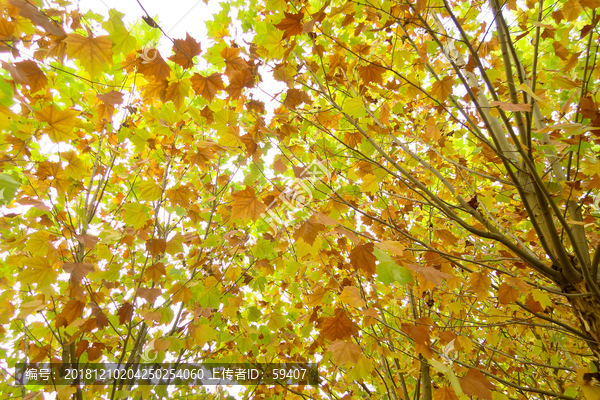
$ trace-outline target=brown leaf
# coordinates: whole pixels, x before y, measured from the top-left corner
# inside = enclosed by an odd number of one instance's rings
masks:
[[[128,302],[124,302],[121,306],[117,312],[117,315],[119,320],[119,324],[122,325],[130,321],[133,311],[133,306]]]
[[[99,238],[95,236],[88,234],[84,234],[82,235],[78,235],[77,234],[76,239],[88,249],[93,249],[99,240]]]
[[[139,297],[140,297],[146,300],[151,304],[152,304],[156,301],[157,297],[161,295],[162,291],[158,288],[140,288],[137,293]]]
[[[401,326],[403,331],[407,333],[407,335],[417,343],[426,346],[430,346],[430,338],[429,329],[423,326],[416,326],[412,324],[406,324],[402,323]]]
[[[335,317],[329,317],[325,318],[322,324],[322,334],[324,339],[333,341],[338,339],[340,340],[344,340],[357,334],[358,330],[352,321],[348,318],[343,310],[337,309]]]
[[[469,396],[476,396],[480,399],[485,400],[492,400],[492,395],[491,390],[495,389],[495,386],[479,371],[475,369],[469,369],[466,375],[462,378],[459,381],[464,393]]]
[[[171,70],[169,66],[162,57],[158,50],[154,49],[150,49],[148,53],[148,61],[140,62],[137,65],[137,71],[147,77],[154,77],[158,81],[162,80],[167,79],[170,75]],[[142,53],[141,49],[139,52]]]
[[[383,73],[387,70],[380,66],[370,62],[367,66],[359,66],[358,71],[359,75],[365,84],[375,83],[383,85],[384,81],[383,80]]]
[[[60,37],[66,37],[66,34],[62,28],[54,21],[41,12],[34,6],[23,0],[8,0],[8,3],[19,9],[20,16],[30,20],[36,25],[40,26],[48,33]]]
[[[330,345],[329,349],[333,354],[333,360],[336,365],[340,366],[344,366],[348,362],[357,363],[361,354],[362,354],[362,350],[360,346],[352,342],[348,342],[340,340],[336,340]]]
[[[558,41],[554,41],[552,44],[554,51],[557,56],[563,60],[567,60],[568,57],[570,53],[569,53],[568,49],[564,46]]]
[[[526,300],[525,305],[529,308],[531,312],[536,313],[542,312],[544,309],[541,304],[541,303],[534,299],[531,293],[530,293]]]
[[[249,69],[248,63],[239,56],[240,52],[239,48],[226,47],[220,53],[223,58],[225,62],[226,68],[226,72],[229,76],[229,74],[234,71],[240,71],[244,70]]]
[[[529,104],[525,104],[521,103],[517,104],[509,103],[498,101],[493,101],[489,103],[492,106],[499,106],[499,108],[505,111],[518,112],[530,112],[531,110],[531,105]]]
[[[368,243],[366,244],[362,244],[354,247],[350,253],[350,262],[355,270],[362,270],[369,277],[376,273],[376,266],[375,261],[378,259],[373,255],[374,245],[373,243]]]
[[[167,58],[183,67],[183,69],[188,69],[193,67],[193,57],[199,55],[201,51],[200,43],[195,40],[186,32],[186,39],[175,39],[174,42],[173,51],[175,54]]]
[[[296,14],[284,12],[285,18],[279,23],[274,26],[278,29],[284,31],[283,39],[288,38],[292,36],[298,35],[303,33],[303,25],[302,20],[304,16],[304,12],[300,12]]]
[[[34,93],[46,87],[48,83],[48,79],[44,73],[35,62],[30,60],[15,63],[15,67],[17,71],[18,71],[27,78],[27,83],[31,92]]]
[[[303,222],[298,229],[295,230],[293,236],[295,240],[302,238],[306,243],[312,246],[318,235],[318,233],[324,230],[324,226],[316,219],[312,218]]]
[[[403,263],[403,265],[409,268],[418,273],[426,280],[436,285],[437,286],[441,286],[443,283],[442,279],[449,279],[454,278],[454,276],[440,271],[433,267],[424,267],[416,264],[408,263]]]
[[[145,276],[151,279],[155,282],[157,282],[161,277],[162,276],[166,276],[166,270],[164,264],[159,262],[148,267],[145,272]]]
[[[253,76],[247,68],[242,70],[230,72],[229,84],[225,90],[229,95],[231,99],[237,99],[241,97],[243,88],[250,88],[254,87],[256,83]]]
[[[71,274],[71,282],[75,283],[79,283],[87,274],[95,271],[95,267],[91,264],[85,263],[78,263],[64,262],[63,265],[63,269],[67,272]]]
[[[97,94],[97,98],[101,100],[102,102],[108,106],[114,106],[120,104],[122,104],[123,100],[123,93],[114,90],[104,94]]]
[[[262,214],[266,211],[266,207],[262,201],[256,197],[254,188],[247,186],[244,190],[233,193],[232,196],[234,200],[232,207],[231,216],[232,219],[250,219],[254,221],[258,220]]]
[[[307,93],[299,89],[289,89],[286,94],[286,99],[285,97],[284,104],[288,107],[294,109],[303,103],[311,104],[312,102],[311,98],[309,97]]]
[[[150,253],[153,257],[161,254],[165,253],[166,249],[166,240],[164,239],[159,239],[153,238],[155,239],[151,239],[146,242],[146,251],[149,251]]]
[[[107,317],[106,316],[98,306],[96,303],[92,302],[88,303],[92,311],[92,315],[96,318],[96,324],[100,329],[104,329],[104,327],[108,326],[109,322]]]

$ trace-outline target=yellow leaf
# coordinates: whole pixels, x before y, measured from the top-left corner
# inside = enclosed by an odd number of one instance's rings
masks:
[[[491,287],[491,279],[486,275],[479,273],[470,273],[469,283],[470,285],[469,289],[477,294],[478,301],[482,301],[489,296],[489,290]]]
[[[81,160],[79,159],[74,151],[70,151],[61,153],[61,157],[69,163],[65,168],[65,171],[70,178],[78,180],[87,172],[87,169]]]
[[[173,302],[178,303],[178,302],[189,303],[192,297],[192,293],[190,289],[178,283],[179,284],[175,284],[169,292],[170,293],[172,294],[172,298]]]
[[[353,286],[345,286],[343,291],[340,296],[340,300],[345,303],[354,307],[364,307],[366,304],[362,298],[360,292],[358,288]]]
[[[71,58],[79,60],[90,76],[95,77],[103,71],[106,63],[112,63],[112,43],[107,36],[100,36],[95,38],[90,36],[86,37],[78,34],[73,33],[68,35],[65,41],[67,44],[67,55]]]
[[[178,110],[185,104],[185,100],[189,94],[190,88],[190,84],[188,80],[179,80],[177,81],[172,81],[167,88],[164,100],[167,101],[172,101]]]
[[[324,287],[319,286],[310,294],[305,298],[305,302],[307,306],[312,307],[314,307],[320,305],[327,290],[328,289],[322,288]]]
[[[520,294],[518,290],[505,283],[504,283],[499,286],[498,291],[498,299],[501,304],[510,304],[517,300]]]
[[[49,251],[53,251],[54,249],[49,239],[49,235],[42,231],[37,231],[28,236],[26,248],[24,249],[33,255],[46,256]]]
[[[76,118],[79,112],[75,110],[60,110],[53,106],[48,106],[38,112],[34,112],[38,121],[47,123],[50,126],[47,132],[52,142],[56,143],[61,141],[65,141],[71,139],[76,139],[77,137],[72,131],[76,124],[77,120]]]
[[[154,201],[159,199],[162,193],[162,188],[152,180],[147,181],[140,182],[139,188],[140,191],[137,199],[141,200]]]
[[[30,284],[36,283],[40,287],[47,286],[56,281],[58,274],[48,260],[39,256],[28,259],[25,263],[26,268],[19,275],[17,279],[23,283]]]
[[[389,241],[383,241],[376,243],[375,242],[375,246],[382,250],[384,250],[388,251],[393,254],[400,256],[404,255],[403,254],[403,249],[404,251],[405,247],[401,242],[397,241],[391,241],[387,240]]]
[[[349,362],[356,364],[362,354],[362,350],[361,347],[354,343],[340,340],[336,340],[330,345],[329,349],[333,354],[333,360],[335,364],[339,366],[343,366]]]

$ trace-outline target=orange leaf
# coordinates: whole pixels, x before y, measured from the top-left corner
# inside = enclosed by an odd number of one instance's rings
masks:
[[[35,24],[42,27],[48,33],[60,37],[65,37],[66,35],[62,28],[46,15],[38,10],[36,7],[23,0],[8,0],[9,4],[19,9],[19,13],[21,17],[29,19]]]
[[[530,112],[531,110],[531,105],[529,104],[525,104],[521,103],[517,104],[509,103],[498,101],[493,101],[489,103],[492,106],[499,106],[499,108],[506,111],[519,112]]]
[[[377,271],[375,262],[376,258],[374,254],[373,256],[374,244],[372,243],[357,245],[350,253],[350,262],[355,270],[363,270],[368,277],[371,277]]]
[[[436,389],[433,395],[433,400],[458,400],[458,398],[454,391],[451,387],[443,387]]]
[[[520,294],[518,290],[505,283],[504,283],[499,286],[498,291],[498,299],[501,304],[510,304],[517,300]]]
[[[557,56],[563,60],[567,60],[570,53],[569,52],[567,48],[559,42],[555,40],[552,44],[554,51]]]
[[[324,230],[324,226],[317,220],[312,218],[303,222],[298,229],[296,229],[293,236],[295,240],[302,238],[306,243],[312,246],[317,237],[319,232]]]
[[[114,90],[104,94],[97,94],[97,98],[99,99],[105,104],[109,106],[114,106],[123,102],[123,95],[121,92],[115,91]]]
[[[185,69],[193,68],[193,57],[199,55],[201,51],[200,43],[195,40],[186,32],[186,39],[175,39],[174,41],[173,52],[176,53],[168,58],[168,59],[180,65]]]
[[[462,378],[459,381],[464,393],[469,396],[476,396],[480,399],[485,400],[492,400],[492,395],[491,390],[495,389],[495,387],[480,371],[473,369],[469,369],[466,375]]]
[[[304,12],[300,12],[296,14],[284,12],[285,17],[279,24],[274,25],[277,29],[285,31],[284,32],[283,38],[288,38],[292,36],[298,35],[303,33],[303,25],[302,20],[304,16]]]
[[[410,263],[404,263],[403,265],[417,272],[426,280],[440,287],[443,283],[442,279],[449,279],[454,278],[454,276],[440,271],[433,267],[425,267],[418,265]]]
[[[432,86],[432,90],[431,92],[434,97],[438,98],[438,100],[443,101],[447,99],[452,92],[452,88],[455,82],[451,77],[446,76],[442,80],[434,82]]]
[[[165,276],[166,275],[166,271],[165,267],[163,263],[156,263],[146,268],[145,275],[147,277],[155,282],[159,280],[161,276]]]
[[[256,197],[254,188],[247,186],[244,190],[233,193],[232,197],[234,200],[232,208],[231,217],[233,219],[239,218],[240,219],[250,219],[254,221],[258,220],[262,214],[266,211],[266,206]]]
[[[175,284],[168,293],[172,293],[172,299],[175,303],[182,302],[188,304],[192,298],[192,293],[190,289],[180,284]]]
[[[322,334],[325,340],[343,340],[351,337],[357,334],[358,330],[352,321],[348,318],[343,310],[337,309],[335,317],[329,317],[325,318],[322,324]]]
[[[355,364],[358,362],[359,358],[362,353],[362,350],[360,346],[354,343],[339,340],[335,340],[330,346],[329,349],[333,354],[333,360],[336,365],[340,366],[344,366],[348,362]]]
[[[60,317],[65,318],[67,323],[65,326],[70,324],[82,315],[85,305],[84,303],[78,300],[70,300],[65,306],[61,313],[56,317]]]

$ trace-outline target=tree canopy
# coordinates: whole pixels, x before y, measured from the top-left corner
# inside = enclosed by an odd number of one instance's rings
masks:
[[[190,23],[185,37],[170,37],[157,15],[149,15],[140,0],[136,23],[126,23],[120,10],[80,11],[77,1],[1,0],[0,7],[0,337],[1,392],[9,398],[41,399],[53,392],[57,399],[227,398],[226,387],[50,384],[18,386],[12,381],[15,363],[138,362],[150,354],[157,361],[244,363],[318,363],[319,385],[250,385],[237,389],[240,399],[362,399],[425,400],[600,399],[600,232],[600,125],[598,0],[381,1],[359,0],[227,0],[211,6],[204,36]]]

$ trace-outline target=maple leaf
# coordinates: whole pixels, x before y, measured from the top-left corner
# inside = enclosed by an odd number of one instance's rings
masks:
[[[304,17],[304,13],[300,12],[296,14],[284,12],[285,18],[280,22],[274,26],[278,29],[284,31],[284,39],[289,37],[298,35],[303,33],[303,26],[302,20]]]
[[[72,283],[78,283],[88,274],[95,271],[94,265],[87,263],[81,263],[63,262],[63,269],[67,272],[71,274],[71,279],[70,277]]]
[[[513,288],[507,284],[503,282],[498,288],[498,298],[500,303],[505,305],[514,303],[518,298],[520,294],[518,290]]]
[[[97,94],[97,98],[99,99],[105,104],[109,106],[114,106],[123,102],[123,93],[116,91],[113,90],[104,94]]]
[[[362,297],[358,288],[353,286],[345,286],[340,298],[341,301],[351,306],[356,307],[364,307],[366,304]]]
[[[239,48],[226,47],[220,53],[225,62],[227,75],[234,71],[240,71],[244,70],[249,69],[248,63],[239,56],[240,52]]]
[[[189,93],[190,87],[190,83],[186,80],[178,80],[176,81],[171,81],[168,86],[165,93],[164,97],[164,101],[172,101],[178,110],[182,108]]]
[[[451,77],[446,76],[441,80],[433,83],[431,92],[434,97],[438,98],[441,102],[445,101],[452,92],[452,89],[455,82]]]
[[[186,35],[186,39],[175,39],[174,41],[173,52],[176,53],[168,58],[168,59],[178,64],[185,69],[193,68],[193,57],[199,55],[201,51],[200,43],[195,41],[187,32]]]
[[[453,388],[451,387],[444,386],[436,389],[435,390],[433,394],[433,400],[459,400],[459,399],[455,392]]]
[[[136,63],[137,71],[147,77],[153,77],[157,81],[166,79],[170,76],[171,70],[168,64],[164,60],[159,52],[155,49],[151,49],[154,53],[148,55],[150,61],[144,62],[140,62]]]
[[[254,188],[248,186],[243,190],[231,194],[234,200],[232,208],[231,217],[233,219],[239,218],[240,219],[250,219],[253,221],[257,221],[266,210],[266,205],[256,197]]]
[[[449,279],[454,278],[454,276],[440,271],[433,267],[425,267],[418,265],[410,263],[404,263],[405,266],[417,272],[426,280],[436,285],[437,286],[441,286],[443,283],[442,279]]]
[[[72,32],[64,41],[67,45],[66,52],[67,56],[78,60],[85,69],[92,77],[96,77],[103,71],[106,64],[112,62],[112,43],[107,36],[92,37],[91,35],[86,37]]]
[[[189,303],[193,295],[191,290],[187,287],[179,283],[173,285],[173,286],[169,292],[172,295],[171,298],[175,303],[180,302]]]
[[[137,294],[139,297],[143,298],[151,304],[154,304],[156,300],[162,293],[162,291],[158,288],[139,288]]]
[[[27,259],[25,263],[26,267],[18,276],[18,280],[26,284],[36,284],[40,287],[49,285],[55,282],[58,276],[58,274],[53,267],[49,260],[43,257],[35,256]]]
[[[489,382],[489,380],[479,371],[475,369],[469,369],[464,377],[459,380],[461,386],[464,393],[469,396],[476,396],[480,399],[485,400],[492,400],[492,395],[491,390],[495,389],[495,386]]]
[[[321,330],[322,328],[322,334],[324,339],[333,341],[337,339],[344,340],[349,338],[357,334],[358,329],[350,319],[348,318],[343,310],[338,309],[334,317],[328,317],[323,320]]]
[[[470,274],[469,281],[470,285],[469,290],[477,294],[478,301],[482,301],[489,296],[488,292],[491,286],[491,280],[486,274],[480,273],[475,272]]]
[[[38,112],[36,110],[35,115],[38,121],[46,123],[49,125],[49,129],[46,130],[50,139],[55,143],[77,138],[77,136],[72,132],[77,122],[78,111],[74,110],[60,110],[52,106],[47,106]]]
[[[35,24],[42,27],[48,33],[60,37],[66,36],[64,31],[55,21],[51,20],[48,16],[41,12],[31,4],[23,0],[8,0],[8,3],[19,9],[19,13],[21,17],[29,19]]]
[[[359,66],[358,69],[359,75],[365,84],[375,83],[383,85],[383,73],[387,70],[379,65],[372,63],[367,64],[369,65],[363,66]]]
[[[90,307],[92,311],[92,315],[96,318],[96,325],[101,329],[105,329],[103,328],[109,325],[108,319],[101,310],[96,303],[92,302],[88,304]]]
[[[164,264],[159,262],[160,263],[157,263],[153,264],[146,268],[145,275],[148,279],[150,279],[156,282],[162,277],[160,276],[166,276],[166,269]]]
[[[318,287],[314,289],[314,291],[307,296],[305,301],[307,306],[311,307],[319,306],[322,302],[324,297],[328,290],[322,286],[318,286]]]
[[[295,230],[294,235],[294,239],[298,240],[298,239],[302,238],[305,242],[312,246],[317,237],[320,232],[324,230],[324,226],[317,220],[312,218],[303,222],[298,229]]]
[[[200,95],[210,102],[211,102],[219,91],[224,89],[224,84],[221,77],[221,74],[217,73],[214,73],[207,77],[205,77],[197,73],[195,73],[190,79],[192,87],[196,94]]]
[[[231,99],[237,99],[241,97],[243,88],[251,88],[255,86],[255,82],[254,78],[248,69],[243,69],[245,70],[234,71],[230,73],[229,80],[229,85],[224,89],[229,95]]]
[[[118,320],[119,320],[119,324],[122,325],[130,321],[133,313],[133,306],[128,302],[124,302],[121,306],[117,312]]]
[[[57,318],[64,318],[67,323],[63,326],[67,326],[77,319],[81,317],[86,304],[78,300],[70,300],[65,306],[63,310],[57,316]]]
[[[38,64],[33,61],[29,60],[19,62],[15,63],[15,69],[25,76],[31,92],[34,93],[45,88],[48,84],[48,80],[46,76],[43,71],[39,68]]]
[[[368,243],[366,244],[362,244],[354,247],[350,253],[350,262],[356,271],[361,270],[369,277],[375,274],[377,270],[375,261],[378,260],[373,253],[374,245],[373,243]]]
[[[529,104],[519,104],[507,103],[499,101],[493,101],[489,103],[492,106],[498,106],[503,110],[507,111],[520,112],[530,112],[531,110],[531,105]]]
[[[145,225],[149,218],[149,209],[147,206],[137,203],[131,203],[123,206],[124,213],[123,214],[123,220],[128,224],[132,226],[136,229],[142,228]]]
[[[362,350],[360,346],[354,343],[340,340],[336,340],[330,344],[329,351],[333,352],[333,360],[336,365],[340,366],[344,366],[349,362],[355,364],[357,363],[361,354],[362,354]]]
[[[88,249],[93,249],[98,241],[99,241],[99,238],[95,236],[88,234],[84,234],[82,235],[76,235],[76,239],[81,243]]]

